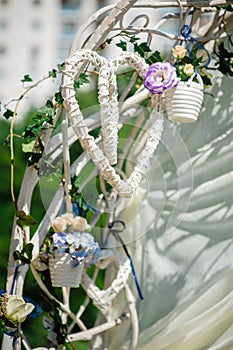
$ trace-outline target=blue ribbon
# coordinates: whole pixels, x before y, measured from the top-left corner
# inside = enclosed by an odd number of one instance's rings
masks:
[[[192,31],[190,27],[188,25],[184,25],[181,30],[181,34],[185,39],[185,43],[189,56],[190,59],[194,58],[193,57],[189,43],[190,41],[197,49],[202,50],[203,50],[206,52],[207,56],[207,61],[202,66],[203,68],[208,66],[210,62],[210,57],[209,53],[204,46],[199,43],[196,39],[191,36]]]
[[[85,201],[84,200],[85,206],[86,204],[87,209],[95,214],[99,213],[99,211],[95,208],[90,205],[90,204]],[[77,203],[72,203],[72,209],[75,216],[78,216],[80,211],[78,207]]]
[[[144,298],[141,291],[136,274],[132,259],[124,242],[122,238],[120,237],[119,232],[123,232],[123,231],[125,228],[125,224],[123,221],[119,220],[116,220],[114,221],[108,225],[111,231],[110,231],[119,242],[121,243],[124,250],[128,258],[129,259],[133,277],[140,299],[143,300]],[[113,229],[114,225],[116,224],[119,223],[122,225],[122,229],[116,228]]]
[[[11,288],[10,293],[11,294],[13,294],[16,281],[18,272],[20,265],[17,265],[15,269],[13,279]]]

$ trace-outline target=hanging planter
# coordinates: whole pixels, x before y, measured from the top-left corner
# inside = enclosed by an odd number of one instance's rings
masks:
[[[56,232],[52,235],[51,256],[49,259],[49,265],[52,287],[71,287],[75,288],[79,287],[84,267],[87,267],[97,261],[100,248],[97,242],[95,242],[92,235],[84,231],[87,227],[86,219],[67,213],[57,218],[52,222],[52,227]],[[65,230],[78,230],[80,231],[65,232]]]
[[[170,89],[165,92],[165,107],[168,117],[170,121],[182,123],[192,123],[196,121],[199,115],[202,106],[203,100],[203,83],[201,78],[199,74],[194,74],[187,82],[181,81],[176,86]],[[197,82],[192,79],[196,78]]]
[[[79,287],[84,267],[84,264],[81,264],[75,267],[72,264],[72,260],[70,254],[66,253],[59,253],[55,252],[53,258],[52,256],[49,260],[49,266],[52,285],[54,287],[71,287],[75,288]]]

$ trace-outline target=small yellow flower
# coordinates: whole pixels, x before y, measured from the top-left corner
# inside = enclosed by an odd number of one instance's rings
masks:
[[[178,59],[179,57],[180,59],[184,58],[185,55],[187,50],[186,49],[185,47],[180,45],[177,45],[172,48],[172,53],[174,57]]]
[[[183,72],[188,76],[192,76],[194,73],[194,66],[191,64],[185,64],[184,69],[183,67]]]
[[[233,57],[231,57],[230,60],[230,69],[233,73]]]

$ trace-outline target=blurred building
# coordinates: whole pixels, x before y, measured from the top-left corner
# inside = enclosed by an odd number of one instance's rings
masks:
[[[78,28],[97,10],[105,5],[116,4],[118,0],[7,0],[0,0],[0,101],[4,104],[13,99],[19,98],[24,89],[21,79],[28,73],[34,82],[42,78],[51,70],[56,67],[58,63],[62,63],[68,54],[71,43]],[[27,109],[31,106],[40,106],[45,103],[47,98],[54,94],[56,87],[51,78],[50,81],[43,82],[43,88],[33,89],[28,98],[20,105],[23,110]],[[156,48],[159,49],[167,45],[163,37],[162,37],[156,39]],[[142,17],[141,22],[137,20],[137,25],[144,25],[144,21]],[[156,13],[152,18],[156,26],[157,18]],[[107,49],[107,55],[113,56],[114,53]],[[169,31],[173,30],[170,25]],[[115,48],[117,53],[120,49]],[[10,104],[9,108],[13,109]]]
[[[84,23],[87,18],[101,6],[106,3],[102,0],[19,0],[0,0],[0,101],[4,104],[10,100],[19,97],[24,90],[21,80],[28,73],[35,82],[47,73],[47,72],[56,67],[57,63],[62,63],[67,55],[74,34],[79,26]],[[43,83],[43,89],[39,88],[39,95],[36,91],[31,94],[26,106],[35,105],[40,105],[44,99],[48,97],[53,88],[50,83]]]

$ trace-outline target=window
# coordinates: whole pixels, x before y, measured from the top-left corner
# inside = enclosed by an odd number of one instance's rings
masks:
[[[6,70],[2,69],[0,69],[0,79],[2,79],[6,78],[7,74],[6,75]]]
[[[7,28],[8,24],[6,19],[1,19],[0,22],[0,30],[5,30]]]
[[[33,0],[33,4],[36,5],[41,5],[41,0]]]
[[[35,30],[37,30],[41,28],[41,21],[39,20],[34,20],[32,23],[32,28]]]
[[[33,60],[37,60],[39,55],[39,48],[37,46],[33,46],[32,48],[31,46],[30,53],[30,58]]]
[[[30,71],[35,73],[37,71],[38,67],[40,52],[40,48],[37,46],[33,46],[30,48],[29,57],[29,63]]]
[[[5,55],[7,51],[6,48],[6,46],[4,45],[0,45],[0,55]]]
[[[75,31],[77,27],[77,23],[75,22],[76,23],[69,21],[71,22],[66,22],[62,23],[62,32],[65,33],[72,33],[72,35]]]
[[[62,0],[62,6],[66,7],[70,7],[75,8],[80,6],[81,4],[81,0]]]

